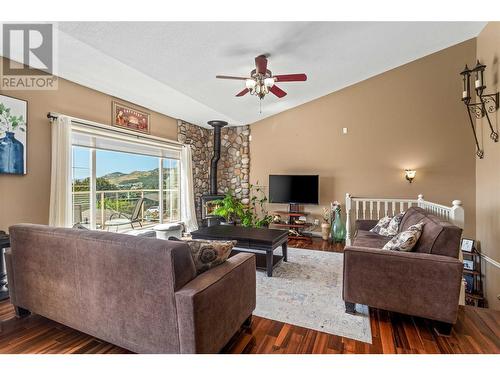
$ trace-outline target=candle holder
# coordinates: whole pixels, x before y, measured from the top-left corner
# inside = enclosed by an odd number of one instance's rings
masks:
[[[491,94],[485,94],[484,92],[486,88],[484,77],[484,72],[487,65],[481,64],[478,59],[476,66],[472,70],[466,65],[464,69],[461,73],[463,81],[463,85],[462,100],[466,106],[476,145],[476,154],[481,160],[484,156],[484,152],[481,148],[478,141],[474,123],[472,116],[479,119],[486,117],[490,130],[490,137],[494,142],[498,142],[499,138],[499,135],[493,127],[489,114],[497,111],[500,103],[499,96],[499,92]],[[476,95],[479,99],[479,102],[472,103],[471,100],[470,79],[472,74],[474,74],[474,87]]]

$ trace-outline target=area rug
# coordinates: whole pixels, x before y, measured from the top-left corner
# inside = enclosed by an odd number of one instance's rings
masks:
[[[257,304],[254,314],[261,317],[361,341],[371,344],[372,340],[368,307],[363,305],[356,305],[357,315],[346,314],[344,302],[342,298],[342,286],[343,254],[339,253],[289,248],[288,253],[288,262],[280,262],[273,271],[273,277],[267,277],[264,271],[257,271]]]

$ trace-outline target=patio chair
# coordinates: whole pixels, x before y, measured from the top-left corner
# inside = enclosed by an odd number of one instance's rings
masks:
[[[73,224],[81,224],[83,221],[82,209],[82,205],[80,204],[74,204],[73,209]]]
[[[104,225],[109,231],[109,227],[116,227],[116,231],[118,231],[118,227],[122,225],[130,225],[134,229],[133,223],[139,223],[140,227],[142,227],[141,218],[139,217],[141,212],[142,207],[144,203],[144,198],[140,198],[135,205],[131,216],[127,214],[119,212],[114,213],[110,216],[109,220],[105,221]]]

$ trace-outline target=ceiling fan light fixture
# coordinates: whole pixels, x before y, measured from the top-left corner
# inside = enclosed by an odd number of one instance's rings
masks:
[[[260,55],[255,58],[255,69],[252,69],[249,76],[217,75],[216,78],[221,79],[227,79],[245,81],[245,89],[235,95],[241,97],[248,94],[258,97],[261,100],[270,93],[274,94],[277,98],[281,99],[288,94],[275,84],[277,82],[293,82],[306,81],[307,77],[306,74],[290,74],[274,75],[267,67],[267,57],[264,55]]]
[[[264,83],[267,88],[272,88],[270,87],[274,86],[275,81],[274,78],[270,77],[264,79]]]
[[[250,90],[254,89],[256,85],[256,81],[252,79],[247,79],[245,83],[247,89],[248,88]]]

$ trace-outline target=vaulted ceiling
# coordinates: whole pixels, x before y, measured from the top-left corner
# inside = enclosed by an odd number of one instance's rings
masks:
[[[312,100],[437,51],[477,36],[486,24],[481,22],[60,22],[58,26],[58,72],[62,77],[135,103],[167,115],[201,125],[212,119],[226,120],[235,125],[248,124]],[[262,102],[262,113],[259,113],[259,100],[249,95],[239,98],[234,95],[244,88],[244,81],[215,80],[217,74],[247,75],[254,66],[253,57],[264,53],[269,54],[269,69],[275,74],[307,72],[308,82],[279,84],[288,94],[283,100],[268,94]]]

